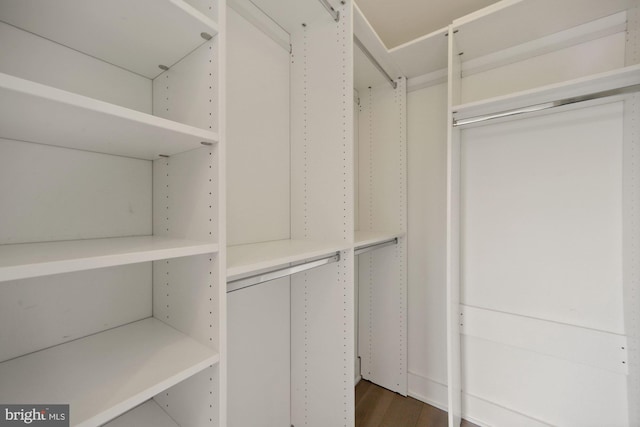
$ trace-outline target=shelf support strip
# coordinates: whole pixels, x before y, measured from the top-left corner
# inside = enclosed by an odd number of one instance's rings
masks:
[[[288,276],[315,268],[340,261],[340,252],[334,254],[326,257],[305,262],[298,264],[261,273],[247,277],[229,281],[227,283],[227,293],[233,292],[242,289],[280,278]]]
[[[511,117],[549,109],[578,103],[593,100],[620,95],[634,93],[640,91],[640,84],[633,85],[580,96],[573,97],[525,107],[472,117],[458,120],[454,119],[453,123],[453,127],[461,127],[501,118]]]

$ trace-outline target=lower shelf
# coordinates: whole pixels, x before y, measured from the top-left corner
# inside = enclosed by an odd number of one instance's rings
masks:
[[[219,358],[217,352],[154,318],[148,318],[136,322],[4,362],[0,364],[0,402],[7,404],[41,403],[46,404],[70,404],[71,426],[81,427],[98,426],[122,414],[172,386],[218,362]]]
[[[168,415],[154,400],[148,400],[148,401],[106,424],[102,427],[179,427],[177,423],[172,419]]]

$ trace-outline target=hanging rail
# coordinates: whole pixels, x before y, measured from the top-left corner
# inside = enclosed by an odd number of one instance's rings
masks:
[[[467,125],[479,123],[491,120],[521,115],[529,113],[541,111],[549,109],[578,103],[587,101],[636,92],[640,91],[640,84],[620,88],[579,96],[549,102],[505,111],[458,120],[454,119],[453,124],[454,127],[459,127]]]
[[[331,15],[336,22],[339,22],[340,18],[340,13],[334,9],[328,1],[329,0],[319,0],[319,1]]]
[[[291,266],[285,267],[239,279],[233,280],[227,282],[227,293],[233,292],[245,288],[257,285],[269,281],[288,276],[325,265],[340,261],[340,255],[338,251],[335,254],[322,258]]]
[[[360,246],[355,248],[354,253],[355,255],[359,255],[371,251],[384,247],[398,244],[398,237],[391,239],[378,243]]]
[[[355,44],[361,49],[364,54],[372,63],[385,77],[393,88],[393,89],[397,89],[397,82],[392,79],[391,77],[378,62],[370,52],[366,48],[358,38],[354,35],[353,39]]]

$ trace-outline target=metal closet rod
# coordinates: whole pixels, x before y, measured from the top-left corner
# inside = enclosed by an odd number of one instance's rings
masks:
[[[353,39],[355,44],[361,49],[364,54],[372,63],[385,77],[393,88],[393,89],[397,89],[397,82],[392,79],[391,77],[378,62],[370,52],[366,48],[358,38],[354,35]]]
[[[285,267],[243,278],[230,281],[227,284],[227,293],[233,292],[242,289],[260,284],[269,281],[288,276],[339,261],[340,259],[340,253],[336,252],[335,254],[322,258],[291,266]]]
[[[453,121],[453,127],[459,127],[467,125],[479,123],[496,119],[516,116],[549,109],[578,103],[598,99],[619,95],[632,93],[640,91],[640,84],[639,84],[603,91],[586,95],[578,96],[540,104],[484,115],[463,119]]]
[[[378,243],[356,247],[354,251],[354,255],[358,255],[384,247],[398,244],[398,237],[391,239]]]
[[[319,0],[319,1],[331,15],[336,22],[339,22],[340,18],[340,16],[339,11],[336,11],[327,0]]]

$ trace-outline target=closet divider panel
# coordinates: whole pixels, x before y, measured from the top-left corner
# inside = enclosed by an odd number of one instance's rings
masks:
[[[360,91],[359,131],[359,153],[358,222],[360,231],[388,231],[397,233],[401,236],[393,247],[376,250],[359,255],[358,269],[359,291],[359,355],[362,360],[361,372],[364,378],[403,395],[407,395],[407,289],[406,232],[407,228],[406,143],[406,79],[398,78],[396,90],[388,84]]]
[[[324,13],[292,32],[292,212],[292,237],[345,242],[349,246],[353,241],[353,115],[352,2],[346,1],[344,5],[335,8],[340,12],[340,21],[336,23],[328,13]],[[354,288],[353,250],[344,250],[338,263],[294,276],[291,280],[291,372],[292,426],[351,426],[355,423],[353,386],[354,370]]]
[[[460,130],[452,127],[453,119],[453,112],[452,107],[460,102],[461,96],[461,64],[454,34],[454,26],[449,26],[448,35],[448,100],[447,121],[448,125],[447,146],[447,210],[446,245],[447,331],[447,368],[448,418],[450,427],[459,427],[462,416],[461,340],[460,333],[461,320],[460,301],[460,211],[461,207],[460,192],[460,153],[461,147]]]
[[[627,360],[628,370],[627,384],[629,408],[629,425],[640,425],[640,267],[638,263],[640,256],[640,101],[640,94],[634,94],[626,99],[624,103],[624,135],[623,156],[623,274],[624,317],[627,339],[628,356]],[[631,66],[640,63],[640,0],[633,0],[633,6],[627,12],[627,33],[625,66]]]
[[[226,426],[226,273],[224,251],[225,246],[224,169],[224,124],[219,117],[225,104],[222,84],[224,65],[224,40],[225,12],[217,10],[216,2],[210,2],[212,16],[216,11],[220,33],[154,79],[154,114],[219,133],[220,142],[154,161],[153,169],[154,181],[154,234],[174,237],[181,236],[196,240],[218,242],[222,252],[154,262],[153,269],[154,280],[153,307],[154,316],[205,345],[219,351],[220,362],[155,396],[154,401],[182,427]]]

